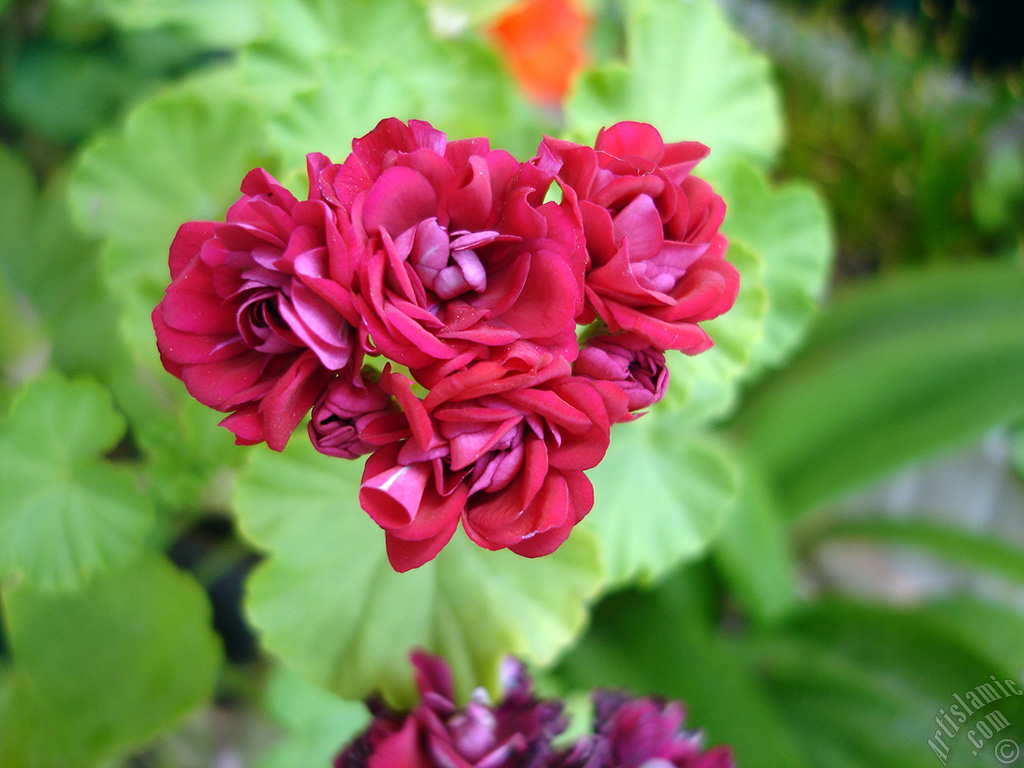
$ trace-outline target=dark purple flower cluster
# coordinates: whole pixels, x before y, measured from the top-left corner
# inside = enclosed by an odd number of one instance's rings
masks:
[[[596,691],[593,697],[595,709],[594,730],[568,745],[555,746],[555,739],[568,725],[561,702],[535,698],[531,680],[519,662],[509,658],[503,668],[504,700],[493,706],[481,691],[462,709],[455,705],[451,670],[443,659],[415,651],[412,655],[420,701],[410,713],[394,712],[376,700],[369,705],[374,718],[368,729],[337,756],[334,768],[642,768],[734,768],[735,764],[727,746],[704,751],[700,732],[682,730],[685,713],[682,704],[650,698],[632,698],[620,692]]]

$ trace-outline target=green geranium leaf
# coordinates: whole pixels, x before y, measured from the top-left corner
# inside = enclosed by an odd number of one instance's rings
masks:
[[[617,584],[638,578],[655,579],[685,559],[694,557],[704,551],[721,526],[736,491],[735,471],[723,449],[705,438],[686,436],[686,423],[674,414],[654,413],[614,429],[610,448],[604,460],[589,473],[595,489],[595,507],[583,525],[596,533],[601,543],[611,582]]]
[[[17,766],[17,768],[49,768],[46,761],[47,757],[39,754],[37,745],[30,740],[37,735],[32,730],[40,715],[40,706],[32,695],[30,685],[24,676],[15,671],[0,667],[0,759],[3,765]]]
[[[125,337],[138,358],[156,363],[155,340],[148,316],[170,282],[167,251],[178,227],[188,220],[219,219],[237,195],[242,178],[253,167],[263,137],[256,108],[239,93],[239,85],[230,71],[196,80],[146,102],[131,113],[121,131],[98,139],[85,150],[73,174],[70,195],[75,215],[84,229],[111,241],[104,253],[104,270],[109,283],[123,305]]]
[[[761,340],[769,306],[768,294],[765,285],[764,260],[739,240],[732,239],[726,257],[740,273],[740,290],[734,305],[729,311],[719,317],[701,324],[715,344],[710,350],[691,356],[670,352],[665,356],[671,376],[664,405],[692,424],[705,423],[724,416],[733,410],[737,401],[740,384],[751,368],[752,351]]]
[[[187,220],[222,218],[227,207],[238,197],[242,178],[258,161],[264,128],[253,105],[231,70],[195,79],[136,108],[120,132],[100,138],[84,151],[73,176],[70,194],[76,216],[85,229],[108,239],[102,258],[105,277],[119,303],[122,335],[132,355],[108,375],[116,397],[133,424],[133,435],[151,462],[157,495],[167,504],[195,506],[199,495],[225,463],[239,463],[244,455],[230,449],[230,434],[214,425],[223,417],[190,403],[183,386],[164,372],[158,358],[150,315],[169,283],[168,248],[178,227]]]
[[[397,76],[394,68],[381,65],[371,65],[361,54],[347,50],[327,54],[315,62],[317,74],[314,86],[298,95],[269,126],[269,140],[282,149],[285,168],[303,168],[305,155],[313,150],[325,154],[336,162],[342,162],[351,150],[352,140],[369,132],[383,117],[394,116],[404,120],[422,115],[422,100]]]
[[[209,626],[211,611],[199,585],[162,558],[149,553],[126,568],[97,577],[83,591],[58,595],[42,593],[23,586],[3,590],[4,610],[16,677],[10,695],[15,701],[5,710],[0,702],[0,765],[35,768],[92,767],[174,725],[187,713],[210,698],[221,657],[217,640]]]
[[[731,238],[739,238],[762,258],[764,265],[763,282],[768,294],[768,310],[762,336],[752,351],[755,366],[775,366],[784,360],[801,340],[825,288],[833,247],[827,210],[821,198],[809,184],[792,182],[773,188],[762,170],[746,162],[736,161],[723,166],[715,178],[715,188],[727,203],[727,215],[721,230]]]
[[[198,511],[225,508],[234,471],[242,466],[249,453],[235,446],[233,433],[217,424],[225,416],[201,404],[188,396],[183,384],[165,372],[142,365],[125,365],[110,373],[110,385],[116,400],[132,423],[132,438],[146,459],[143,467],[155,500],[160,507],[178,511]]]
[[[442,654],[451,662],[461,695],[481,684],[497,692],[499,659],[511,653],[540,664],[551,663],[583,627],[587,616],[586,604],[600,586],[602,574],[595,542],[586,532],[576,531],[555,554],[533,560],[477,547],[460,531],[434,561],[406,574],[394,573],[387,560],[382,532],[359,507],[357,497],[362,464],[322,456],[299,436],[282,455],[257,450],[236,488],[236,505],[242,532],[270,555],[249,580],[247,610],[267,648],[310,679],[344,697],[358,700],[378,690],[390,700],[410,702],[412,677],[407,654],[416,646]]]
[[[345,701],[314,685],[298,674],[283,667],[277,667],[269,681],[264,705],[276,722],[285,729],[286,735],[259,761],[259,768],[294,768],[298,766],[328,766],[341,749],[368,723],[369,713],[363,702]]]
[[[130,469],[101,460],[98,455],[113,448],[124,434],[125,423],[113,407],[108,393],[90,380],[69,381],[53,374],[26,385],[13,404],[10,415],[0,426],[0,574],[19,576],[39,589],[74,589],[97,572],[123,563],[136,554],[152,524],[153,511]]]
[[[712,174],[723,160],[742,157],[763,166],[773,161],[782,140],[781,110],[766,62],[730,26],[720,8],[709,0],[637,0],[626,5],[627,51],[626,66],[615,65],[584,74],[567,105],[569,127],[576,134],[590,142],[600,128],[625,119],[649,122],[658,128],[667,141],[698,140],[712,147],[712,155],[699,166],[698,175]]]
[[[65,178],[57,178],[49,183],[42,193],[36,222],[37,248],[33,262],[33,281],[28,287],[34,307],[40,314],[51,339],[51,358],[54,365],[69,371],[85,371],[99,373],[124,357],[126,352],[119,330],[119,308],[103,278],[96,240],[83,237],[72,223],[67,196],[68,186]]]
[[[341,13],[336,3],[297,0],[272,0],[273,34],[266,42],[246,52],[243,63],[249,80],[255,85],[269,84],[281,128],[271,132],[288,159],[290,168],[309,151],[321,151],[339,162],[349,153],[351,140],[365,133],[384,117],[394,116],[427,120],[454,139],[475,136],[488,136],[494,145],[526,157],[535,152],[543,132],[548,129],[526,105],[492,51],[473,38],[443,39],[432,33],[424,4],[415,0],[351,0]],[[331,119],[340,118],[338,129],[331,130]]]
[[[191,219],[215,219],[222,216],[229,204],[238,197],[238,187],[246,172],[252,168],[262,142],[262,128],[257,109],[239,91],[239,83],[230,71],[194,80],[145,102],[132,112],[120,132],[99,138],[83,152],[73,176],[70,195],[77,219],[86,230],[130,247],[111,268],[115,285],[140,274],[163,286],[167,274],[167,247],[181,223]]]
[[[720,317],[702,324],[716,344],[712,349],[693,357],[670,355],[668,359],[671,375],[667,404],[695,422],[706,422],[729,415],[737,404],[740,386],[765,366],[778,365],[799,342],[817,307],[817,301],[823,291],[832,252],[830,231],[826,212],[818,195],[808,185],[793,183],[772,189],[762,171],[748,162],[735,160],[722,165],[716,180],[716,188],[726,201],[728,210],[722,230],[731,240],[726,258],[740,271],[740,292],[734,307]]]
[[[1024,323],[1024,273],[1013,263],[937,269],[901,275],[846,291],[824,314],[800,355],[766,385],[750,393],[736,422],[751,455],[762,465],[779,498],[780,508],[792,517],[849,489],[890,472],[907,463],[976,437],[997,424],[1009,423],[1024,412]]]

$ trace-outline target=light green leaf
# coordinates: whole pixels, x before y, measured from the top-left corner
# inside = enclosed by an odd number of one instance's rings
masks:
[[[136,357],[157,367],[153,332],[149,315],[169,283],[168,248],[179,226],[187,220],[218,219],[237,196],[242,178],[254,166],[263,131],[255,108],[239,94],[239,86],[230,71],[194,80],[148,101],[131,113],[121,131],[98,139],[84,151],[73,174],[70,196],[77,220],[87,230],[110,239],[103,256],[105,276],[122,305],[124,335]]]
[[[398,77],[395,69],[382,64],[372,65],[362,56],[352,51],[346,50],[324,55],[314,63],[317,75],[314,86],[298,95],[269,126],[269,141],[282,149],[285,168],[303,168],[305,155],[314,150],[324,154],[341,163],[351,150],[352,140],[367,133],[384,117],[393,116],[404,120],[421,117],[422,111],[422,98]]]
[[[910,461],[953,446],[1024,414],[1024,274],[1015,264],[986,264],[909,273],[850,289],[828,309],[802,353],[782,371],[748,397],[736,423],[751,456],[763,466],[779,497],[780,507],[793,516],[844,491],[878,477]]]
[[[108,393],[89,379],[69,382],[55,373],[26,385],[13,404],[10,416],[0,426],[0,573],[22,577],[29,583],[43,589],[74,589],[98,572],[119,565],[136,555],[152,523],[153,511],[130,469],[100,460],[98,455],[115,447],[126,427],[120,415],[114,410]]]
[[[364,703],[343,700],[314,685],[296,673],[279,666],[271,675],[264,704],[269,714],[285,729],[286,735],[259,761],[259,768],[294,768],[298,766],[328,766],[341,749],[367,725],[369,714]]]
[[[0,280],[0,410],[4,410],[12,394],[12,388],[36,376],[46,366],[49,349],[48,340],[30,306],[19,296],[13,292],[7,282]]]
[[[257,110],[231,70],[192,80],[141,105],[131,114],[121,132],[100,138],[84,151],[72,179],[71,199],[79,222],[88,230],[109,239],[103,254],[103,270],[121,310],[121,331],[132,356],[108,373],[116,398],[132,422],[135,437],[152,463],[157,494],[166,504],[192,506],[223,464],[239,464],[243,455],[231,448],[230,433],[214,425],[222,417],[190,403],[183,386],[163,371],[158,358],[150,315],[170,281],[167,249],[179,225],[190,219],[218,219],[237,196],[242,177],[257,163],[264,130]]]
[[[783,137],[780,104],[771,80],[767,60],[757,53],[731,28],[719,6],[709,0],[637,0],[625,6],[628,50],[626,66],[613,66],[585,73],[567,105],[568,124],[574,133],[590,142],[600,128],[622,120],[646,121],[659,128],[666,141],[699,140],[712,148],[712,155],[700,165],[698,175],[713,174],[721,162],[741,156],[764,167],[777,155]]]
[[[543,132],[550,127],[527,107],[493,52],[472,37],[442,39],[432,33],[424,4],[415,0],[349,0],[342,11],[335,3],[312,0],[271,0],[274,32],[267,42],[245,53],[244,68],[253,84],[270,83],[276,113],[286,128],[273,134],[291,163],[311,151],[321,151],[340,162],[349,151],[351,139],[361,136],[383,118],[391,116],[426,119],[453,139],[487,135],[494,145],[525,156],[535,152]],[[338,130],[330,134],[328,120],[339,115],[344,120]],[[339,75],[350,88],[341,88],[333,79]],[[342,69],[350,61],[357,69],[353,73]],[[361,75],[372,78],[372,84],[357,80]]]
[[[17,680],[11,695],[18,701],[5,712],[0,708],[0,764],[14,768],[90,767],[169,728],[212,695],[220,654],[217,641],[209,626],[211,611],[198,584],[161,557],[147,554],[123,570],[102,574],[80,592],[58,595],[36,592],[25,586],[4,589],[4,611]]]
[[[768,294],[768,310],[761,338],[753,349],[754,367],[775,366],[784,360],[801,340],[825,289],[833,248],[828,213],[821,198],[809,184],[794,181],[773,188],[762,170],[746,162],[733,162],[722,166],[714,181],[716,190],[726,201],[728,213],[721,230],[731,238],[738,238],[759,255],[764,263],[763,282]]]
[[[97,373],[124,354],[118,334],[118,318],[116,305],[101,278],[96,243],[82,235],[73,225],[68,204],[66,178],[56,174],[38,196],[33,189],[26,199],[34,202],[33,209],[24,219],[12,224],[11,234],[22,239],[22,249],[3,254],[3,267],[19,294],[31,308],[49,337],[50,355],[53,364],[65,370]]]
[[[30,685],[24,675],[18,674],[16,670],[0,668],[0,764],[17,768],[49,768],[48,761],[49,757],[40,753],[40,748],[31,741],[36,735],[33,731],[41,716],[41,706],[32,694]]]
[[[225,415],[204,406],[188,396],[183,385],[168,374],[143,365],[121,366],[110,373],[110,386],[117,402],[132,423],[132,438],[146,459],[144,469],[156,501],[161,507],[176,511],[193,511],[225,510],[233,471],[241,467],[249,453],[234,445],[234,434],[217,424]]]
[[[713,340],[714,346],[705,352],[691,356],[670,352],[665,356],[671,376],[664,406],[694,425],[722,418],[735,408],[741,382],[752,370],[752,351],[761,340],[769,306],[768,294],[766,290],[763,259],[738,239],[732,239],[726,257],[740,273],[740,290],[734,305],[728,312],[701,325]]]
[[[434,561],[406,574],[394,573],[386,558],[383,533],[358,506],[357,496],[362,464],[319,455],[303,440],[294,440],[283,454],[257,450],[236,488],[236,507],[242,532],[269,555],[250,578],[246,608],[266,647],[311,680],[347,698],[359,699],[379,689],[389,700],[410,702],[412,687],[408,653],[417,646],[444,655],[452,665],[459,690],[464,697],[478,684],[497,692],[499,660],[510,652],[540,664],[550,663],[582,629],[587,617],[586,603],[600,587],[602,574],[595,542],[586,532],[576,531],[556,553],[533,561],[504,551],[491,553],[476,546],[460,531]]]
[[[685,559],[695,557],[705,550],[721,527],[736,491],[735,469],[723,449],[708,439],[686,434],[687,424],[674,414],[656,412],[633,422],[614,428],[609,450],[603,461],[588,473],[595,487],[595,506],[584,524],[597,534],[613,585],[637,579],[654,580]]]
[[[131,249],[110,267],[117,288],[127,278],[146,278],[161,286],[167,281],[167,248],[179,225],[189,219],[214,219],[222,216],[228,205],[237,198],[239,185],[246,172],[251,169],[262,142],[262,125],[256,108],[243,94],[235,77],[228,71],[188,81],[185,85],[147,101],[132,112],[120,132],[99,138],[84,151],[73,174],[70,196],[77,219],[87,231],[110,238]]]
[[[807,184],[791,183],[778,188],[770,187],[764,173],[746,161],[723,162],[714,184],[726,201],[728,211],[722,231],[731,239],[726,258],[740,271],[740,293],[733,308],[720,317],[702,324],[716,344],[711,350],[692,357],[671,354],[668,359],[672,377],[666,403],[695,422],[706,422],[728,416],[737,405],[740,386],[758,373],[761,367],[777,365],[799,342],[816,309],[826,278],[831,255],[831,240],[826,211],[816,193]]]

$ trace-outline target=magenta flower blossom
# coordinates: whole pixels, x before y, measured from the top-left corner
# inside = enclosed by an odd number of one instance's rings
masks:
[[[608,448],[610,426],[626,412],[626,395],[617,385],[572,376],[569,362],[522,341],[489,361],[478,361],[433,383],[425,399],[417,398],[407,377],[388,371],[382,376],[382,389],[394,394],[409,422],[408,439],[379,448],[366,462],[360,498],[362,506],[385,531],[389,557],[395,570],[405,571],[431,559],[449,541],[460,521],[470,538],[487,549],[507,548],[526,556],[541,556],[555,550],[593,506],[593,490],[583,471],[597,465]]]
[[[704,752],[702,734],[698,731],[686,731],[681,728],[686,716],[681,702],[664,702],[650,698],[632,698],[622,692],[596,691],[593,696],[595,711],[595,733],[579,740],[559,764],[559,768],[713,768],[735,768],[729,747],[717,747]]]
[[[353,379],[343,376],[332,380],[314,406],[308,428],[310,438],[315,448],[326,455],[350,459],[370,453],[381,444],[395,440],[404,434],[404,420],[391,396],[384,392],[376,381],[362,376]],[[366,441],[371,431],[376,435],[377,444]]]
[[[483,692],[477,692],[463,709],[456,706],[450,669],[443,659],[418,651],[411,654],[421,701],[407,714],[390,710],[378,701],[368,703],[374,718],[369,727],[337,756],[334,768],[642,768],[736,768],[729,749],[721,746],[704,752],[700,732],[683,731],[684,711],[680,702],[665,703],[649,698],[634,699],[622,693],[599,691],[594,694],[595,714],[594,731],[559,749],[552,742],[568,726],[561,701],[537,699],[531,689],[533,684],[520,662],[508,658],[503,667],[504,698],[497,706],[490,703]]]
[[[573,368],[576,375],[615,383],[627,394],[627,411],[634,412],[650,407],[662,399],[668,386],[669,374],[663,353],[649,345],[645,339],[628,333],[596,335],[586,341]],[[628,416],[624,420],[630,420],[636,416]]]
[[[497,707],[491,705],[482,691],[475,694],[473,700],[462,709],[456,706],[450,667],[442,659],[415,651],[410,658],[417,670],[416,681],[421,700],[407,716],[391,711],[379,704],[370,705],[375,718],[369,729],[338,755],[334,763],[336,768],[520,768],[540,768],[549,764],[552,752],[551,740],[567,726],[560,703],[537,700],[531,692],[532,682],[519,662],[510,659],[504,666],[505,698]]]
[[[251,444],[265,440],[273,448],[280,451],[335,372],[358,360],[353,324],[356,320],[346,286],[330,280],[332,253],[336,248],[333,211],[321,200],[299,201],[260,168],[249,173],[241,185],[243,195],[228,211],[225,223],[189,221],[180,228],[170,248],[171,285],[152,315],[158,345],[165,368],[184,382],[189,392],[203,404],[232,414],[221,423],[235,433],[239,443]]]
[[[586,277],[586,295],[589,311],[602,319],[613,332],[628,331],[644,338],[653,347],[695,354],[711,346],[711,340],[697,323],[720,315],[732,306],[738,291],[738,273],[723,257],[728,241],[717,231],[725,214],[725,204],[707,183],[689,174],[696,164],[708,154],[708,148],[697,142],[664,143],[658,131],[648,124],[623,122],[601,131],[593,148],[548,138],[540,145],[545,165],[559,166],[558,177],[578,202],[591,264]]]
[[[524,338],[574,360],[576,352],[575,318],[583,306],[582,288],[584,253],[580,225],[570,209],[542,199],[555,178],[531,163],[520,163],[505,151],[491,150],[485,138],[448,142],[444,134],[419,121],[388,119],[353,144],[353,151],[344,164],[325,167],[319,174],[321,193],[343,213],[359,266],[356,304],[376,351],[401,364],[416,368],[454,359],[472,347],[478,357],[487,357],[489,350]]]
[[[605,457],[613,423],[632,420],[663,397],[668,381],[664,350],[698,353],[712,343],[698,324],[729,309],[738,291],[738,275],[723,256],[727,241],[718,233],[725,205],[706,183],[689,174],[708,150],[696,141],[666,144],[651,125],[623,122],[599,133],[594,148],[545,138],[535,159],[522,163],[481,138],[452,141],[426,123],[389,118],[354,143],[352,152],[341,165],[316,152],[307,156],[308,198],[300,202],[261,168],[250,172],[224,222],[187,222],[170,247],[171,283],[152,317],[162,361],[197,400],[228,415],[222,422],[244,445],[264,441],[278,451],[312,409],[307,431],[314,448],[329,456],[350,460],[367,454],[359,496],[363,509],[384,531],[389,562],[399,572],[420,566],[438,554],[460,526],[478,546],[537,558],[555,551],[595,503],[587,472]],[[387,360],[379,379],[360,371],[365,354]],[[544,201],[553,183],[561,185],[563,202]],[[581,347],[576,328],[594,323]]]

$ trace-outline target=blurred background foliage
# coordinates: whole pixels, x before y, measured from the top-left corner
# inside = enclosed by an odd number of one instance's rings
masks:
[[[596,685],[683,698],[710,743],[731,743],[744,767],[935,765],[936,716],[975,686],[1024,674],[1024,282],[1024,18],[1021,4],[1001,2],[662,0],[515,3],[502,0],[0,0],[0,406],[0,766],[323,766],[364,718],[357,700],[378,688],[395,701],[409,695],[408,648],[422,644],[450,656],[464,696],[473,685],[495,686],[496,659],[510,650],[530,659],[552,693],[571,696]],[[708,324],[717,346],[708,355],[674,361],[671,393],[652,415],[616,430],[608,458],[594,473],[596,510],[557,554],[536,562],[453,544],[435,563],[402,577],[385,570],[381,537],[354,503],[359,470],[293,445],[282,455],[233,447],[228,434],[159,367],[148,318],[166,283],[166,245],[182,220],[221,217],[246,170],[259,164],[297,186],[308,150],[343,159],[351,140],[388,115],[427,118],[454,136],[483,135],[525,159],[545,132],[589,142],[599,127],[621,119],[651,120],[669,140],[701,139],[714,150],[700,169],[729,202],[730,258],[743,274],[743,291],[732,314]],[[997,766],[991,740],[978,749],[960,732],[942,763]],[[1012,724],[1005,736],[1024,743],[1024,699],[993,703]],[[566,94],[551,71],[568,72],[583,55],[589,63]]]

